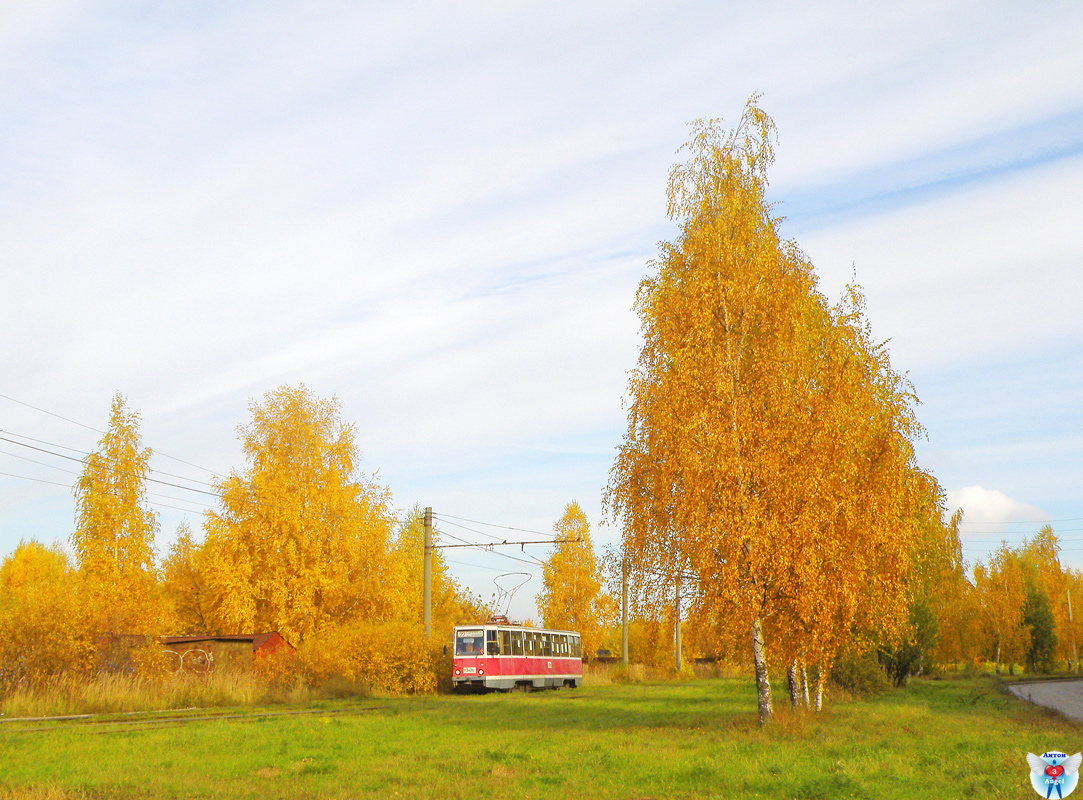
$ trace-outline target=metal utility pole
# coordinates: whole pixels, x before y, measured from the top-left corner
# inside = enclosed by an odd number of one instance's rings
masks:
[[[629,647],[628,624],[628,568],[627,559],[622,560],[622,596],[621,615],[622,637],[622,662],[626,670],[629,666]]]
[[[675,661],[677,673],[681,673],[682,665],[681,619],[681,577],[679,573],[676,579],[675,628],[675,642],[676,656]]]
[[[1074,630],[1070,589],[1066,590],[1068,605],[1069,621],[1070,625],[1069,625],[1072,636],[1073,658],[1073,672],[1078,674],[1079,670],[1078,657],[1076,646],[1076,642]]]
[[[424,511],[424,549],[423,572],[423,610],[424,632],[426,639],[431,637],[432,574],[432,507],[426,507]]]

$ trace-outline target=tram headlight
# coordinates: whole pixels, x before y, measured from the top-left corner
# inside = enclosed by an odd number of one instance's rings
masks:
[[[484,675],[484,671],[483,669],[479,669],[478,674],[480,675]]]
[[[455,669],[455,675],[460,675],[460,669],[456,668],[458,669]]]

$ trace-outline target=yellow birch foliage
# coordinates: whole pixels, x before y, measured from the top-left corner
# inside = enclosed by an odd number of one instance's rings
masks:
[[[238,429],[248,465],[243,473],[233,472],[218,484],[222,510],[206,514],[206,539],[201,557],[210,627],[224,633],[276,630],[296,646],[319,631],[357,619],[387,619],[400,599],[389,594],[393,586],[389,552],[393,521],[388,490],[360,474],[355,428],[340,421],[340,402],[316,398],[307,388],[283,386],[266,394],[262,403],[251,403],[252,423]]]
[[[786,658],[808,649],[826,667],[852,626],[875,612],[882,626],[897,627],[906,614],[905,578],[911,553],[914,469],[910,441],[918,432],[907,383],[891,369],[886,351],[872,342],[856,288],[834,309],[817,292],[813,268],[794,243],[782,241],[765,199],[766,169],[773,160],[773,124],[752,98],[737,128],[724,136],[717,122],[697,122],[688,146],[689,160],[672,168],[669,186],[669,213],[681,223],[677,242],[663,244],[652,275],[643,280],[636,301],[644,338],[639,363],[630,380],[629,427],[612,472],[607,502],[624,527],[624,549],[640,572],[658,575],[662,586],[689,570],[696,577],[695,603],[720,609],[750,644],[756,670],[761,723],[772,716],[765,625]]]
[[[911,441],[921,432],[912,413],[914,398],[905,380],[891,369],[886,349],[874,343],[863,312],[864,302],[856,287],[850,287],[844,301],[830,311],[825,328],[812,329],[817,343],[808,392],[802,400],[808,413],[794,428],[798,450],[777,508],[792,527],[783,558],[791,569],[778,575],[783,601],[774,625],[787,658],[802,657],[826,674],[839,650],[856,646],[873,635],[881,641],[897,641],[907,630],[916,554],[941,532],[936,480],[916,468]]]
[[[1026,595],[1022,564],[1017,554],[1003,544],[992,556],[988,565],[978,564],[974,571],[976,593],[979,599],[987,655],[994,663],[999,673],[1001,663],[1014,664],[1022,660],[1030,643],[1030,628],[1024,624],[1024,612]]]
[[[94,640],[89,631],[78,578],[63,550],[59,546],[47,547],[35,541],[21,543],[0,565],[0,692],[5,693],[15,688],[34,689],[61,674],[83,674],[91,668],[94,658]]]
[[[1071,598],[1071,621],[1066,624],[1064,628],[1058,628],[1059,645],[1061,657],[1067,660],[1076,661],[1080,650],[1083,646],[1083,583],[1083,573],[1075,569],[1066,569],[1064,573],[1064,579],[1065,605],[1068,606],[1068,591]],[[1074,671],[1079,672],[1078,664],[1073,664]]]
[[[629,658],[631,663],[644,665],[655,669],[673,672],[675,664],[675,649],[673,623],[673,607],[656,609],[658,617],[639,617],[629,620]],[[620,642],[618,630],[617,642]]]
[[[400,526],[392,551],[393,566],[397,575],[397,595],[401,598],[398,615],[404,620],[423,625],[423,593],[424,511],[416,504],[408,513]],[[448,572],[448,566],[441,550],[434,549],[432,555],[432,595],[431,620],[433,637],[437,642],[450,640],[453,626],[460,624],[477,623],[488,619],[493,612],[477,598],[461,588]]]
[[[141,447],[138,412],[126,410],[124,398],[118,393],[113,399],[108,427],[96,450],[85,458],[83,471],[75,486],[76,502],[76,527],[71,537],[90,606],[90,624],[96,632],[106,635],[151,635],[159,633],[163,611],[154,563],[154,538],[157,528],[157,517],[145,506],[146,481],[150,468],[151,449]]]
[[[980,657],[982,632],[978,600],[973,584],[967,579],[967,566],[963,560],[959,529],[962,512],[958,509],[947,524],[942,523],[943,499],[941,495],[937,504],[939,518],[930,520],[926,538],[921,543],[915,561],[919,571],[917,597],[929,606],[937,625],[936,640],[931,653],[933,662],[956,664],[970,662]]]
[[[1059,555],[1061,549],[1059,541],[1051,526],[1045,525],[1032,537],[1024,542],[1018,553],[1026,568],[1030,571],[1037,585],[1048,597],[1053,615],[1057,640],[1055,654],[1058,659],[1068,661],[1072,656],[1071,642],[1072,626],[1069,622],[1067,590],[1069,582],[1067,573],[1060,564]]]
[[[194,541],[190,527],[186,521],[178,526],[176,539],[162,565],[162,586],[168,608],[171,632],[175,635],[191,635],[211,632],[209,618],[208,600],[202,568],[202,551],[200,545]]]
[[[355,619],[346,623],[328,627],[311,635],[298,652],[300,667],[308,683],[319,684],[337,678],[371,687],[378,687],[391,694],[412,693],[431,693],[436,690],[437,680],[432,661],[435,656],[435,649],[424,637],[421,624],[401,619],[378,620]]]
[[[546,627],[580,632],[583,654],[593,658],[601,644],[604,632],[616,620],[616,603],[602,592],[602,574],[592,543],[588,521],[580,506],[575,501],[568,503],[561,518],[553,525],[559,541],[542,566],[542,591],[537,597],[537,604]]]

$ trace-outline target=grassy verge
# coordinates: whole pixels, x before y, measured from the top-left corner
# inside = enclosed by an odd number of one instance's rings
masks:
[[[165,729],[123,729],[112,732],[74,723],[51,723],[36,731],[27,723],[0,724],[0,797],[254,797],[265,798],[427,797],[706,798],[1031,798],[1025,754],[1053,748],[1079,748],[1079,730],[1054,716],[1008,696],[989,678],[916,681],[910,687],[866,701],[837,701],[822,715],[779,713],[779,723],[764,731],[755,724],[755,687],[739,678],[667,683],[601,684],[570,691],[527,694],[383,699],[366,703],[329,701],[323,707],[335,714],[205,720]]]
[[[195,708],[250,707],[278,704],[301,705],[328,699],[354,698],[374,694],[373,688],[338,679],[331,680],[316,688],[297,681],[286,685],[274,685],[252,672],[225,672],[202,676],[173,676],[154,678],[116,674],[99,676],[91,680],[77,679],[63,676],[33,691],[17,691],[0,700],[0,718],[143,712]]]

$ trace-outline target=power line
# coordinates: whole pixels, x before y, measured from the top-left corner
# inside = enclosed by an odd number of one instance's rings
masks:
[[[73,475],[79,475],[80,473],[54,465],[43,462],[13,453],[8,452],[4,450],[0,450],[0,454],[6,455],[27,462],[43,466]]]
[[[12,477],[61,487],[68,489],[73,489],[70,485],[48,480],[4,472],[0,472],[0,476]]]
[[[4,441],[50,455],[82,464],[84,460],[48,450],[1,436],[0,441]],[[173,483],[149,477],[145,477],[146,481],[181,489],[214,497],[219,497],[217,493]]]
[[[552,544],[553,542],[546,540],[540,541],[518,541],[510,542],[506,541],[489,543],[489,542],[482,543],[464,542],[463,544],[449,545],[432,545],[430,546],[437,549],[463,547],[479,547],[492,552],[494,547],[534,544]],[[577,539],[575,540],[556,540],[556,543],[573,542],[581,541]]]
[[[441,520],[445,524],[450,525],[484,536],[491,538],[497,541],[501,541],[501,537],[481,531],[447,520]],[[437,516],[434,512],[433,517]]]
[[[1,429],[0,433],[46,445],[50,447],[77,453],[84,457],[91,454],[86,451],[31,437]],[[171,473],[151,467],[150,472],[157,474],[180,479],[185,481],[210,487],[215,487],[210,482]],[[48,453],[56,456],[82,462],[82,459],[71,459],[71,457],[55,453]],[[8,439],[4,440],[22,446],[28,446],[21,442],[13,442]],[[152,458],[155,453],[151,450]]]
[[[65,488],[71,491],[74,487],[71,485],[28,476],[4,472],[0,472],[0,476],[4,476],[46,484]],[[197,513],[193,509],[187,508],[182,508],[154,501],[144,500],[144,504],[162,508],[166,508],[187,513]],[[194,502],[178,498],[169,498],[185,502]]]
[[[1,475],[63,487],[70,490],[75,488],[74,485],[10,473],[0,472]],[[156,497],[203,506],[205,508],[210,508],[211,506],[200,502],[153,492],[146,492],[146,496]],[[52,468],[71,474],[77,475],[77,473],[57,467]],[[151,501],[144,501],[149,504],[162,505],[169,508],[176,508],[164,504],[154,503]],[[40,464],[43,462],[38,462],[27,459],[22,459]],[[191,512],[193,509],[177,509]],[[46,467],[52,465],[42,464]]]
[[[504,573],[506,569],[496,567],[486,566],[457,561],[444,558],[445,563],[453,564],[479,569]]]
[[[443,520],[444,524],[449,524],[480,535],[487,536],[494,539],[494,544],[555,544],[562,543],[566,541],[577,541],[579,540],[556,539],[547,539],[543,541],[529,542],[507,542],[507,540],[500,540],[500,537],[447,520]],[[529,530],[508,527],[507,529],[531,533],[537,533]]]
[[[92,427],[81,422],[74,420],[14,398],[0,393],[0,398],[2,398],[42,413],[70,423],[94,432],[100,433],[104,435],[106,431]],[[155,453],[164,457],[204,471],[221,478],[224,477],[213,471],[207,468],[184,460],[161,451],[154,451]]]
[[[1083,548],[1079,547],[1074,547],[1070,548],[1059,548],[1057,552],[1083,552]],[[996,550],[996,548],[985,548],[983,549],[971,550],[971,553],[985,553],[990,554]]]
[[[85,456],[88,452],[78,449],[69,447],[9,431],[0,429],[0,433],[3,433],[9,436],[14,436],[18,438],[36,442],[42,444],[46,444],[52,447],[78,453]]]
[[[527,560],[516,557],[500,551],[491,549],[496,544],[470,542],[457,536],[441,531],[436,533],[446,536],[462,543],[460,546],[469,546],[489,551],[499,556],[521,563],[527,564],[533,566],[540,566],[544,563],[535,558],[529,557],[533,560]],[[439,545],[434,545],[434,548],[439,548]],[[456,547],[456,545],[451,545],[450,547]]]
[[[549,532],[545,532],[502,525],[474,520],[441,513],[434,512],[433,516],[439,518],[446,520],[457,520],[485,526],[541,535],[546,536],[555,537],[557,534]]]
[[[487,533],[481,530],[464,525],[460,525],[456,522],[452,522],[448,520],[442,520],[443,524],[450,525],[467,530],[472,534],[477,534],[480,536],[486,536],[493,540],[494,546],[499,543],[509,541],[505,538],[493,534]],[[549,545],[557,540],[551,539],[546,539],[545,541],[531,542],[534,545]],[[509,528],[509,530],[519,530],[522,528]],[[525,533],[534,533],[532,532],[522,532]]]
[[[1074,522],[1083,521],[1083,518],[1069,518],[1053,519],[1031,520],[1023,520],[1017,519],[1000,521],[966,520],[965,515],[960,521],[960,525],[1004,525],[1013,524],[1042,525],[1063,522]]]
[[[1004,530],[1003,535],[999,534],[991,534],[987,536],[960,536],[960,541],[1000,541],[1006,538],[1027,538],[1027,533],[1020,530]],[[1059,533],[1070,534],[1079,534],[1083,528],[1065,528]],[[1071,536],[1067,537],[1061,536],[1054,530],[1053,535],[1057,537],[1057,541],[1068,541],[1074,538],[1080,538]]]
[[[105,432],[88,425],[46,410],[3,394],[0,394],[0,398],[8,400],[56,418],[98,433],[105,433]]]
[[[0,450],[0,454],[6,455],[20,460],[39,465],[69,474],[79,476],[80,473],[70,470],[13,453],[8,452],[4,450]],[[210,508],[210,505],[201,502],[154,492],[146,492],[147,496],[156,497],[203,506],[205,508]]]

